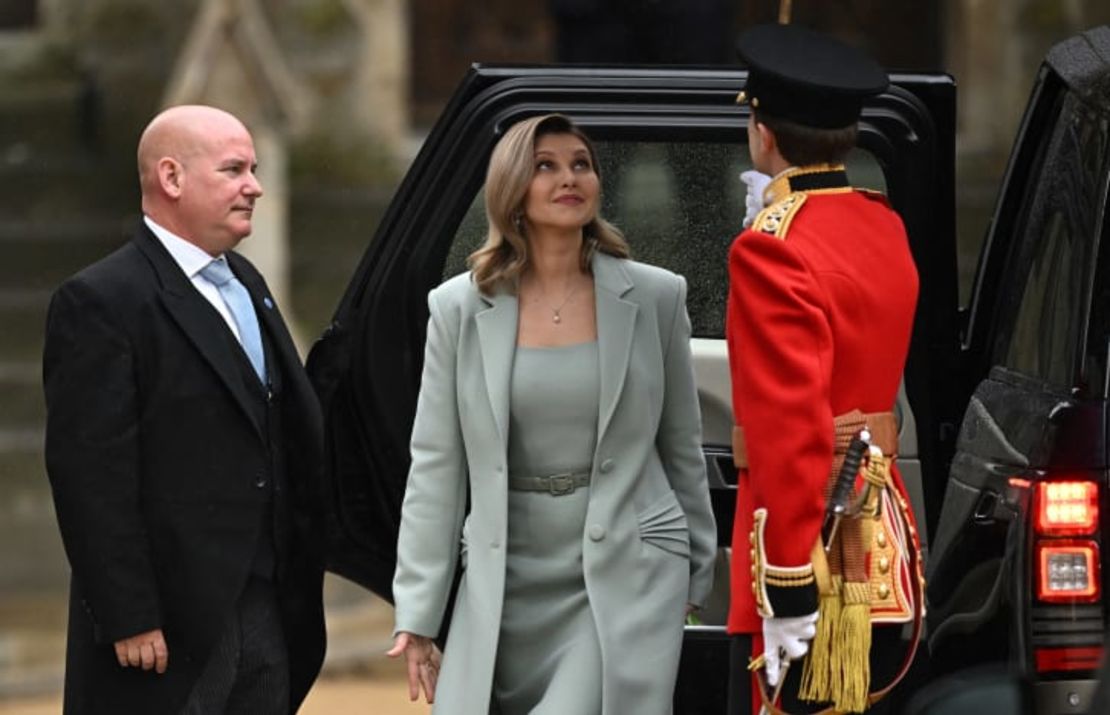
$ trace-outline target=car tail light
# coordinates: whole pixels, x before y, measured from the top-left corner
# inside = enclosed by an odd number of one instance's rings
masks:
[[[1091,670],[1098,668],[1103,651],[1101,646],[1079,647],[1037,648],[1034,653],[1037,673],[1058,671]]]
[[[1098,525],[1098,489],[1096,481],[1049,481],[1037,483],[1035,493],[1035,526],[1038,534],[1048,536],[1086,535],[1094,532]]]
[[[1037,598],[1046,602],[1093,602],[1099,600],[1100,593],[1099,549],[1095,541],[1079,541],[1049,540],[1039,542],[1037,548],[1038,577]]]

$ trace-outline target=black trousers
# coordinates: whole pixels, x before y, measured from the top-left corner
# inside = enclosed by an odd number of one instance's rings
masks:
[[[191,694],[181,715],[286,715],[289,711],[289,660],[274,583],[268,580],[252,576],[239,599],[238,603]]]
[[[753,709],[753,683],[747,665],[752,654],[752,639],[750,635],[733,635],[730,644],[730,661],[727,715],[747,715],[759,712]],[[886,685],[896,674],[903,662],[906,646],[901,637],[901,626],[882,626],[873,629],[871,655],[872,690]],[[926,676],[927,662],[922,644],[906,677],[890,694],[867,710],[868,715],[885,715],[889,713],[901,713],[906,700]],[[792,714],[817,712],[827,706],[798,701],[797,697],[803,668],[800,662],[788,668],[786,680],[781,691],[780,709]]]

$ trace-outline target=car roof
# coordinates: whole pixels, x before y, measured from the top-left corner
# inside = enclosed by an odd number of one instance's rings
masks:
[[[1054,46],[1047,55],[1045,63],[1055,71],[1076,94],[1092,104],[1110,111],[1110,26],[1103,25],[1086,31]]]

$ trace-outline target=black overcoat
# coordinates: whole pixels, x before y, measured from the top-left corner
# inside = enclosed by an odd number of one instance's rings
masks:
[[[181,708],[249,576],[261,528],[273,463],[266,434],[242,378],[236,346],[223,320],[144,224],[130,243],[66,281],[53,296],[48,314],[44,358],[44,381],[47,404],[46,461],[62,537],[72,570],[65,689],[65,713],[176,712]],[[291,537],[279,571],[278,590],[291,662],[291,711],[295,711],[319,671],[324,651],[319,473],[322,465],[322,420],[318,404],[282,318],[260,274],[246,259],[230,252],[229,263],[249,292],[282,374],[281,419],[290,510],[282,526]],[[155,628],[163,628],[169,649],[169,671],[161,675],[117,665],[113,642]]]

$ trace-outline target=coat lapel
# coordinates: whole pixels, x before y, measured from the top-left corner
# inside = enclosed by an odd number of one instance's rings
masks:
[[[262,437],[262,429],[251,407],[250,398],[238,372],[237,358],[230,343],[215,329],[219,325],[212,319],[220,317],[192,284],[158,240],[144,225],[136,239],[137,245],[150,261],[158,275],[162,288],[160,298],[171,316],[217,374],[253,426],[258,435]]]
[[[600,372],[598,438],[599,445],[618,402],[628,367],[638,307],[636,303],[622,299],[634,285],[619,260],[607,255],[599,253],[594,256],[591,264],[595,282],[595,293]]]
[[[515,296],[504,293],[498,293],[491,297],[480,296],[490,307],[476,314],[476,319],[485,381],[491,406],[503,449],[508,449],[508,421],[511,368],[516,346],[518,315],[518,302]]]
[[[316,397],[305,375],[299,354],[278,307],[261,276],[254,270],[250,270],[247,261],[236,253],[230,252],[226,255],[231,266],[250,294],[261,328],[270,339],[276,359],[280,364],[275,366],[268,366],[268,370],[280,369],[285,391],[294,395],[298,405],[310,404],[316,401]],[[315,444],[323,440],[321,425],[316,420],[305,420],[306,428],[312,430],[313,434],[306,435],[305,444]],[[304,410],[296,410],[299,415]]]

